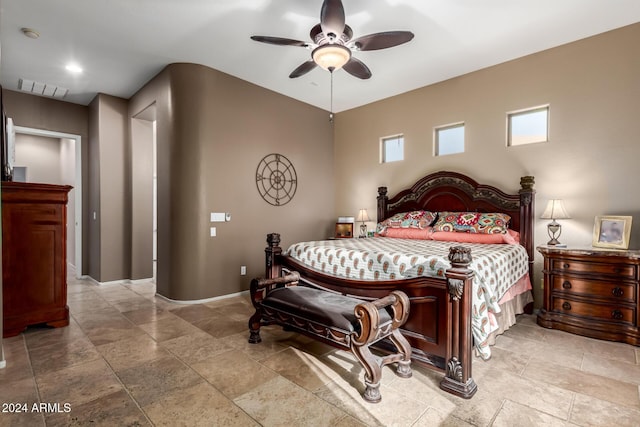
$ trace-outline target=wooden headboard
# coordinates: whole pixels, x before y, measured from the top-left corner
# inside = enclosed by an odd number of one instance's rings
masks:
[[[534,177],[530,176],[522,177],[520,181],[521,188],[517,194],[508,194],[492,186],[480,184],[471,178],[459,173],[447,171],[441,171],[426,176],[417,181],[413,186],[400,192],[391,198],[387,197],[387,187],[378,187],[377,208],[377,218],[379,222],[397,213],[406,212],[414,210],[447,211],[496,212],[506,213],[511,216],[510,228],[520,233],[520,244],[525,247],[529,256],[530,276],[532,272],[532,265],[534,258],[534,246],[533,235],[535,208],[534,204],[535,200]]]

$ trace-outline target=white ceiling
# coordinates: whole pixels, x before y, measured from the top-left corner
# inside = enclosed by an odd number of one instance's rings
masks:
[[[289,72],[310,58],[310,51],[299,47],[267,45],[250,40],[251,35],[275,36],[308,41],[310,28],[319,22],[321,0],[0,0],[0,35],[1,49],[0,82],[6,89],[17,90],[20,78],[61,86],[70,89],[65,101],[87,105],[98,92],[129,98],[166,65],[175,62],[191,62],[205,65],[326,110],[330,110],[330,73],[318,68],[297,79],[288,78]],[[414,32],[415,38],[407,44],[380,51],[359,52],[354,55],[369,66],[374,76],[368,80],[360,80],[341,70],[335,72],[333,110],[339,112],[479,69],[640,21],[640,0],[343,0],[347,24],[352,27],[355,37],[382,31],[407,30]],[[81,75],[74,76],[64,69],[72,60],[85,69]],[[25,37],[20,30],[23,26],[33,28],[42,35],[36,40]]]

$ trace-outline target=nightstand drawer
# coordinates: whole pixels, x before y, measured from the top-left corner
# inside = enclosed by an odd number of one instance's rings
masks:
[[[636,299],[634,284],[615,283],[604,281],[591,280],[561,275],[552,275],[552,287],[553,291],[560,291],[577,295],[593,297],[600,297],[610,299],[613,301],[621,301],[630,303],[634,303]]]
[[[588,263],[583,261],[568,259],[554,259],[550,261],[552,270],[571,273],[575,273],[616,276],[618,278],[622,278],[635,279],[636,275],[636,265],[617,263]]]
[[[635,310],[631,308],[613,305],[602,305],[583,302],[562,298],[552,298],[552,311],[570,315],[581,316],[623,323],[635,324]]]

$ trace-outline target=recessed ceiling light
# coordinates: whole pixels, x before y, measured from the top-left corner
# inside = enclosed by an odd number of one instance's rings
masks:
[[[25,36],[29,37],[30,38],[35,39],[39,38],[40,34],[35,30],[30,28],[21,28],[21,30]]]
[[[72,63],[66,65],[66,70],[72,73],[77,74],[82,73],[83,70],[79,65]]]

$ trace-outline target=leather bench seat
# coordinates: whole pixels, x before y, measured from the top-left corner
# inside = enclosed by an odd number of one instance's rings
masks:
[[[342,295],[302,286],[294,286],[274,289],[262,303],[266,307],[293,314],[324,325],[333,329],[339,329],[347,333],[360,332],[360,325],[354,314],[354,309],[362,300]],[[391,317],[386,310],[380,310],[380,323],[391,321]]]

